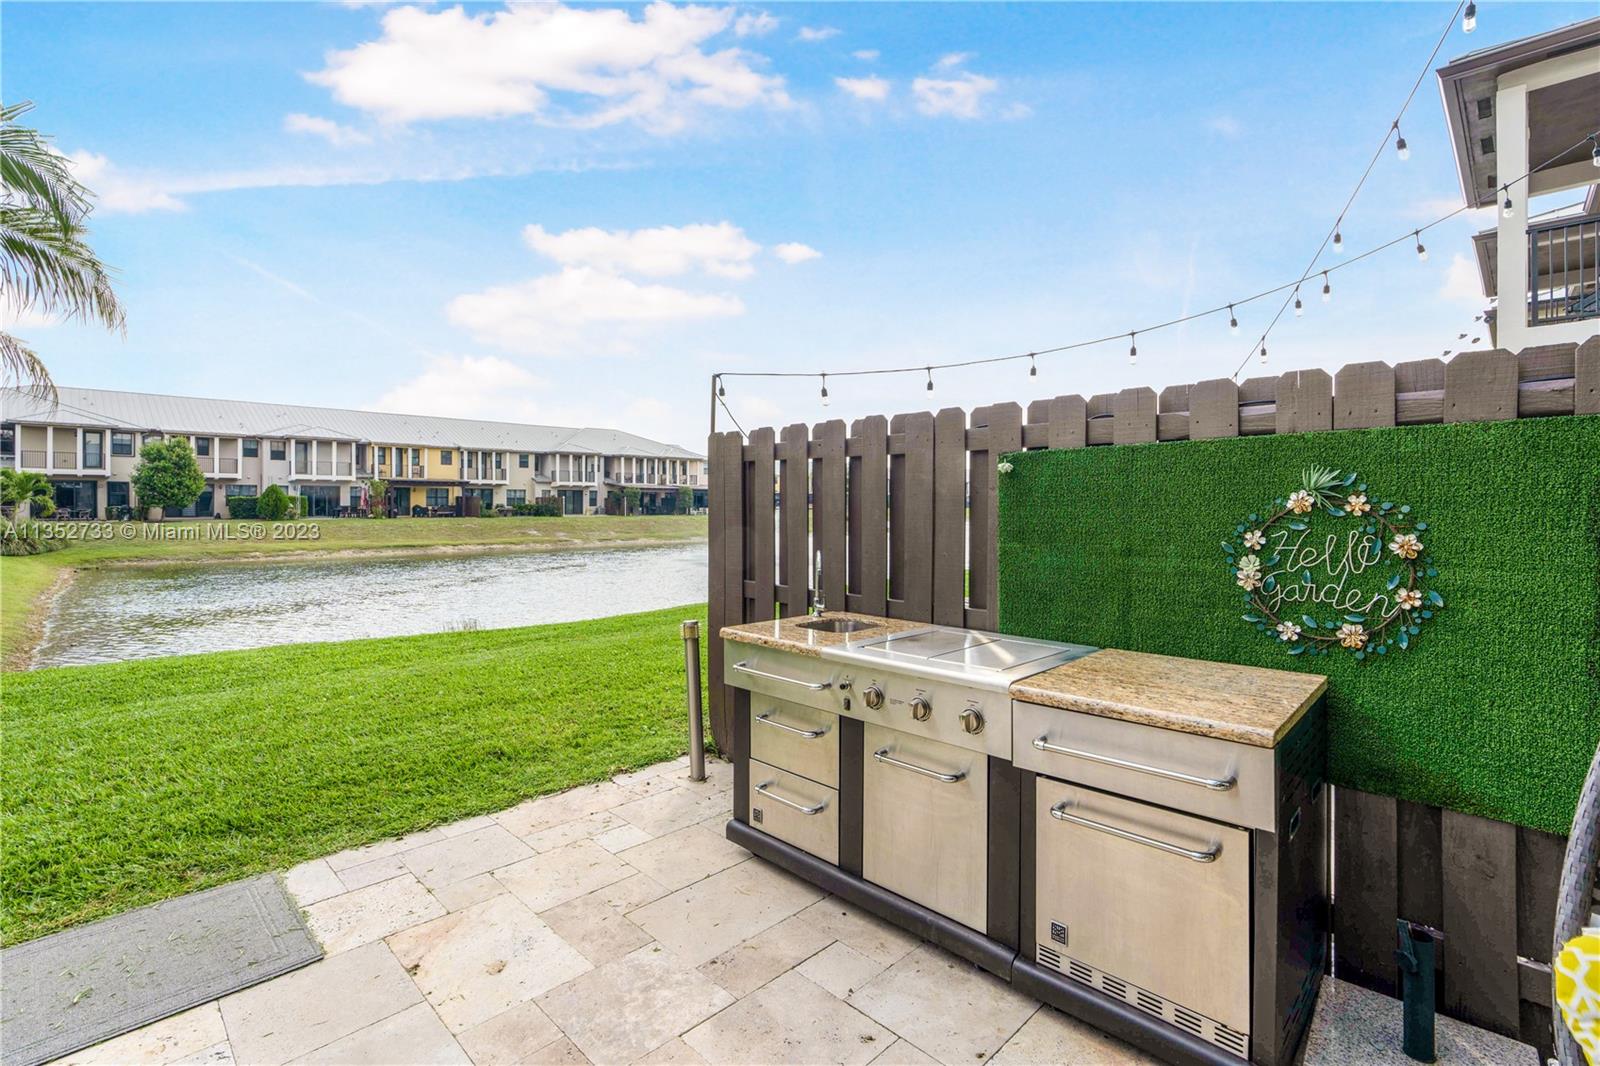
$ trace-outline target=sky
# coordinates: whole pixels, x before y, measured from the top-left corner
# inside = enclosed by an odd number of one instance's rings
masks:
[[[0,309],[62,384],[623,429],[703,450],[713,371],[832,371],[935,363],[1026,352],[1137,329],[1299,278],[1454,11],[1454,4],[795,4],[668,6],[310,3],[7,3],[0,10],[0,88],[6,101],[33,100],[31,117],[99,197],[91,234],[127,309],[127,336]],[[1024,362],[922,375],[830,380],[826,407],[815,379],[726,379],[728,408],[744,428],[1176,384],[1229,375],[1248,357],[1242,377],[1375,359],[1396,362],[1488,345],[1469,235],[1494,221],[1468,213],[1425,234],[1426,263],[1408,243],[1331,277],[1331,303],[1308,281],[1303,318],[1287,314],[1271,334],[1266,367],[1251,352],[1278,301],[1239,307],[1240,335],[1230,335],[1226,314],[1139,336],[1136,364],[1125,340]],[[1462,205],[1436,81],[1431,70],[1401,124],[1411,159],[1385,151],[1342,228],[1352,253],[1401,235]],[[1593,15],[1592,4],[1487,3],[1470,38],[1455,25],[1436,62]]]

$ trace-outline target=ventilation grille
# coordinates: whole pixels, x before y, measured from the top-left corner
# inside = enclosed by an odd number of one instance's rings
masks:
[[[1249,1038],[1247,1033],[1237,1031],[1178,1004],[1070,957],[1064,958],[1054,949],[1037,945],[1037,959],[1041,965],[1117,999],[1240,1058],[1248,1058]]]
[[[1291,813],[1316,797],[1325,780],[1327,751],[1325,733],[1314,720],[1325,713],[1320,703],[1280,742],[1276,754],[1280,780],[1279,811],[1279,826],[1285,826]]]

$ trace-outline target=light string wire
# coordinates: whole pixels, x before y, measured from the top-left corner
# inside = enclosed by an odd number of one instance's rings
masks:
[[[1343,221],[1389,144],[1391,134],[1398,138],[1397,145],[1404,146],[1404,140],[1398,128],[1444,43],[1448,38],[1468,0],[1459,0],[1428,57],[1424,62],[1410,90],[1331,227],[1318,246],[1299,280],[1301,284],[1315,273],[1317,264],[1332,238],[1340,232]],[[1257,349],[1264,349],[1266,340],[1295,296],[1292,292],[1284,301],[1257,341],[1246,353],[1244,358],[1231,376],[1236,379]]]

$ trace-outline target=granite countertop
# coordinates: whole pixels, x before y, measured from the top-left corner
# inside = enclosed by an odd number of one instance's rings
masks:
[[[1105,649],[1014,683],[1009,689],[1013,699],[1266,748],[1274,747],[1326,690],[1327,678],[1316,675],[1110,649]]]
[[[803,628],[801,624],[811,619],[805,616],[722,627],[719,636],[726,640],[818,657],[823,647],[845,647],[853,643],[928,627],[931,623],[892,619],[840,611],[828,611],[825,617],[854,619],[875,624],[872,628],[850,633],[836,633]]]

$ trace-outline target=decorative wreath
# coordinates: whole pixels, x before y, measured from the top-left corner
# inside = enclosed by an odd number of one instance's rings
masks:
[[[1301,487],[1273,501],[1272,514],[1250,514],[1221,545],[1247,610],[1242,619],[1286,647],[1289,655],[1324,655],[1332,648],[1351,653],[1357,661],[1385,655],[1392,649],[1409,650],[1423,623],[1444,606],[1444,598],[1430,586],[1438,571],[1421,538],[1428,523],[1416,520],[1409,505],[1370,501],[1359,475],[1316,466],[1303,472]],[[1369,594],[1346,588],[1342,580],[1320,586],[1308,563],[1327,563],[1340,552],[1340,568],[1357,574],[1381,566],[1392,567],[1382,591]],[[1319,510],[1332,518],[1354,520],[1354,528],[1309,545],[1310,517]]]

